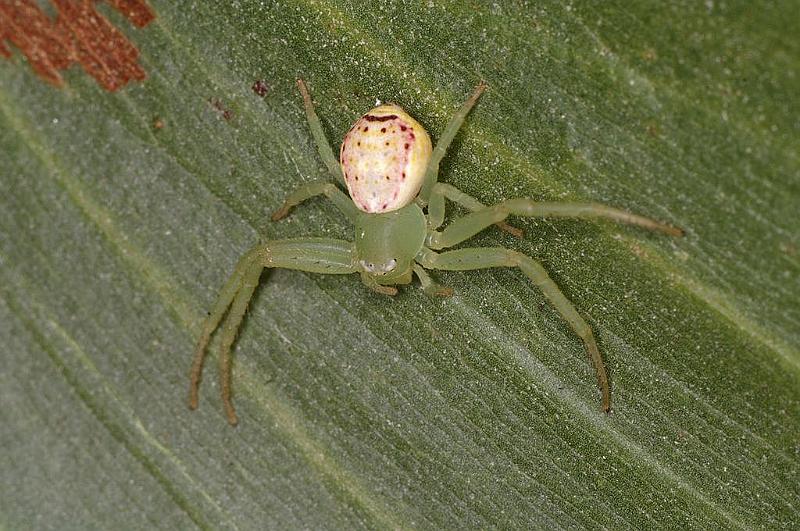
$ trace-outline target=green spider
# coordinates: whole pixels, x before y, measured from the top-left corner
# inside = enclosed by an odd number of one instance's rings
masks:
[[[450,295],[452,291],[433,282],[424,269],[465,270],[499,267],[517,267],[536,284],[584,343],[596,372],[602,396],[602,411],[610,412],[611,400],[608,376],[590,327],[537,261],[519,252],[500,247],[459,249],[440,253],[436,251],[457,245],[494,224],[520,237],[521,232],[503,222],[509,215],[543,217],[606,218],[677,236],[684,234],[681,229],[598,203],[578,202],[541,202],[526,198],[511,199],[489,207],[449,184],[437,182],[440,162],[466,117],[486,87],[482,81],[450,121],[434,149],[425,129],[396,104],[380,105],[361,117],[344,137],[338,162],[326,138],[304,81],[298,80],[309,125],[322,159],[337,181],[349,190],[349,198],[332,182],[318,181],[299,187],[271,217],[274,222],[286,216],[293,207],[312,197],[325,194],[355,226],[355,242],[322,238],[294,238],[257,244],[241,258],[204,323],[195,353],[191,374],[189,408],[198,406],[198,392],[207,344],[227,312],[220,343],[220,372],[222,400],[229,423],[236,426],[238,420],[231,399],[231,348],[251,298],[264,268],[282,268],[329,274],[360,274],[365,285],[381,294],[396,295],[395,285],[409,284],[416,274],[424,291],[432,295]],[[446,198],[472,211],[439,231],[444,220]]]

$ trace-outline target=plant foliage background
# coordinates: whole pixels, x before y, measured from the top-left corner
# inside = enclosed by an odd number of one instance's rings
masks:
[[[19,59],[0,62],[0,423],[0,525],[7,528],[89,528],[580,527],[782,528],[796,526],[800,491],[800,303],[800,49],[791,2],[360,2],[297,0],[266,2],[153,2],[157,20],[138,31],[105,5],[102,10],[137,44],[148,79],[113,94],[104,91],[79,69],[69,70],[63,90],[45,84]],[[355,118],[380,100],[401,103],[436,135],[479,79],[490,84],[446,160],[440,178],[489,203],[513,196],[602,201],[680,225],[688,236],[676,240],[605,222],[513,220],[527,235],[521,240],[490,230],[474,243],[511,246],[540,259],[594,327],[613,380],[614,412],[605,417],[581,343],[522,275],[510,270],[437,274],[457,295],[433,301],[412,286],[393,299],[372,294],[354,277],[329,277],[282,271],[264,277],[238,341],[234,381],[241,426],[228,428],[221,410],[214,362],[207,367],[199,412],[186,410],[188,367],[201,321],[240,254],[259,239],[311,235],[350,238],[345,221],[330,204],[315,199],[278,224],[268,216],[297,185],[327,176],[313,147],[294,79],[306,78],[334,147]],[[269,88],[263,99],[250,88],[257,79]]]

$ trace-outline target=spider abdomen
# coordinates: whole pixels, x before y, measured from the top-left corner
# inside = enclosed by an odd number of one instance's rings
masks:
[[[340,163],[351,198],[359,209],[368,213],[382,213],[399,209],[413,201],[420,189],[432,149],[430,138],[424,128],[398,105],[387,104],[374,108],[358,120],[344,138],[340,151]]]

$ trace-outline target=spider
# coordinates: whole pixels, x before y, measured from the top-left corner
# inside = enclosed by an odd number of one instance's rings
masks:
[[[510,199],[489,207],[449,184],[437,182],[440,163],[449,145],[487,85],[482,81],[452,117],[434,148],[425,129],[399,106],[392,104],[379,105],[358,119],[343,139],[338,162],[326,139],[304,80],[297,80],[309,126],[322,160],[338,183],[347,187],[349,197],[332,181],[316,181],[298,188],[271,217],[274,222],[286,216],[293,207],[314,196],[325,195],[355,225],[355,241],[308,237],[269,241],[257,244],[240,259],[204,323],[194,355],[191,376],[189,405],[192,410],[198,406],[198,391],[208,343],[227,313],[227,319],[222,326],[219,358],[222,401],[229,424],[236,425],[238,420],[231,398],[231,348],[251,298],[264,268],[285,268],[325,274],[359,274],[364,284],[379,294],[396,295],[396,285],[409,284],[415,274],[428,295],[450,295],[453,291],[434,282],[425,269],[462,270],[516,266],[537,286],[583,342],[597,375],[603,411],[611,412],[611,394],[607,373],[591,328],[549,276],[541,264],[520,252],[500,247],[467,248],[436,252],[460,244],[493,224],[520,237],[522,232],[503,222],[509,215],[541,217],[605,218],[681,237],[682,229],[605,205],[591,202],[542,202],[527,198]],[[443,229],[446,198],[472,212],[454,221]]]

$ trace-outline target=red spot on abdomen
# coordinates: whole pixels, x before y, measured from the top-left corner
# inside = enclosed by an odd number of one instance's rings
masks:
[[[363,119],[370,122],[378,121],[379,122],[383,122],[396,119],[398,118],[397,115],[393,115],[377,116],[367,114],[363,116]]]
[[[0,54],[10,57],[10,51],[2,41],[8,40],[24,54],[34,70],[40,77],[60,87],[64,82],[60,72],[76,61],[108,91],[117,90],[132,80],[143,80],[147,76],[137,60],[139,52],[125,36],[94,8],[94,0],[50,0],[58,14],[54,22],[38,6],[36,0],[17,0],[10,2],[2,0],[0,4]],[[143,27],[155,18],[153,11],[144,0],[106,0],[115,8],[121,12],[137,27]]]

